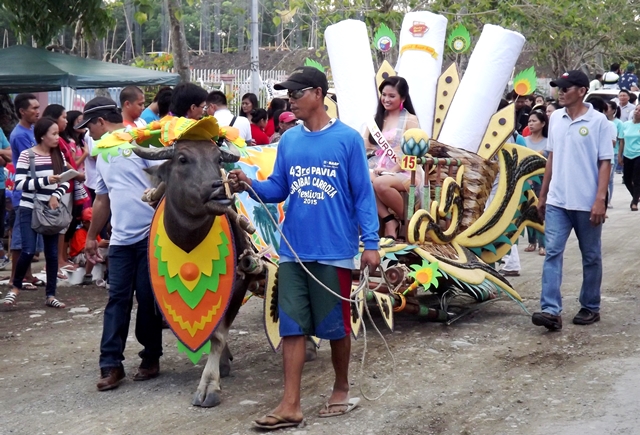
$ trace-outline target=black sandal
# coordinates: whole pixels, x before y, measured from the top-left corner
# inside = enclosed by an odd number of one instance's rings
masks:
[[[398,220],[394,214],[390,214],[383,218],[382,219],[382,223],[385,224],[392,221],[396,221],[398,223],[398,227],[397,227],[395,236],[391,235],[386,235],[383,237],[388,238],[389,238],[397,241],[399,237],[401,227],[401,223],[400,220]]]

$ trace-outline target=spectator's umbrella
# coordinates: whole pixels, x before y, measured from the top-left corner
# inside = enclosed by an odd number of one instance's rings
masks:
[[[176,85],[180,79],[178,74],[169,73],[111,63],[59,53],[51,52],[44,49],[25,46],[13,46],[0,51],[0,93],[39,92],[60,90],[64,88],[81,89],[88,89],[114,87],[124,87],[130,85],[148,86],[157,85]]]

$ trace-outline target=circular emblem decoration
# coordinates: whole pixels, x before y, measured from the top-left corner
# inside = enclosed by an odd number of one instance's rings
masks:
[[[588,135],[589,131],[587,127],[581,127],[579,130],[579,134],[584,137]]]
[[[465,47],[466,43],[464,39],[459,37],[457,38],[455,38],[452,44],[455,52],[461,52]]]
[[[391,39],[387,36],[382,36],[378,41],[378,46],[377,48],[384,53],[386,53],[390,51],[392,47],[393,44]]]
[[[125,149],[122,151],[122,155],[125,157],[130,157],[132,154],[132,150],[130,149]]]

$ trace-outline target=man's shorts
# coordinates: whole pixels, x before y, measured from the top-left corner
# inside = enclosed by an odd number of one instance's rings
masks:
[[[284,337],[289,336],[309,335],[328,340],[339,340],[351,333],[350,310],[350,304],[341,300],[324,288],[308,275],[298,262],[284,262],[279,265],[278,278],[278,298],[280,325],[280,336]],[[328,287],[345,298],[349,298],[351,289],[351,270],[323,264],[316,262],[303,262],[312,274]]]
[[[15,220],[13,224],[11,236],[10,246],[10,250],[14,251],[18,251],[22,250],[22,244],[20,226],[20,206],[15,209]],[[42,235],[38,234],[36,240],[36,252],[43,252],[44,246]]]

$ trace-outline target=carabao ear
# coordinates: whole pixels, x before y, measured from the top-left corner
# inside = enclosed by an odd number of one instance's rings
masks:
[[[171,161],[168,161],[160,165],[156,165],[149,167],[145,168],[144,170],[148,175],[151,182],[153,186],[158,186],[162,181],[166,182],[168,178],[168,172]]]

